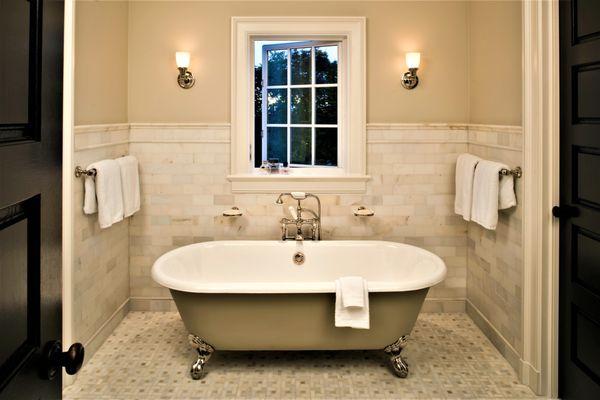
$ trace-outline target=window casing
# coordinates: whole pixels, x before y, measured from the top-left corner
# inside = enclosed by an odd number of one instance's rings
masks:
[[[232,17],[232,46],[231,69],[232,74],[231,135],[231,172],[228,176],[233,193],[276,193],[284,191],[309,191],[317,193],[364,193],[369,177],[366,173],[366,19],[362,17]],[[255,103],[251,100],[256,90],[254,75],[254,43],[258,41],[294,41],[305,40],[339,43],[338,107],[337,124],[338,133],[337,166],[312,166],[308,168],[289,168],[288,174],[266,174],[257,167],[256,162],[259,156],[257,146],[262,148],[262,140],[256,126],[261,127],[261,122],[255,120]],[[311,166],[313,159],[319,158],[311,156]]]

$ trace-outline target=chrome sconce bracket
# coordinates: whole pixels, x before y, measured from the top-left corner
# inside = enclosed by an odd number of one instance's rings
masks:
[[[408,72],[404,73],[401,84],[406,89],[411,90],[415,88],[418,84],[419,83],[419,79],[417,75],[417,72],[418,68],[409,68]]]
[[[185,89],[189,89],[193,87],[195,83],[195,79],[193,75],[188,69],[183,67],[179,67],[178,70],[179,70],[179,74],[177,80],[178,83],[181,88]]]

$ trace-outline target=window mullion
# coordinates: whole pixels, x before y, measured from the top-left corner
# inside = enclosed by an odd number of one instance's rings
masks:
[[[316,81],[316,48],[314,45],[311,50],[311,124],[311,161],[313,166],[315,165],[316,143],[316,130],[315,126],[316,120],[316,91],[315,87]]]
[[[291,163],[291,50],[287,49],[287,84],[286,93],[287,91],[287,144],[287,161],[288,167]]]

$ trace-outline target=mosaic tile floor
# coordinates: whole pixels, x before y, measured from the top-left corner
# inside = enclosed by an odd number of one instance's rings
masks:
[[[189,377],[189,367],[195,357],[187,342],[187,334],[177,313],[131,312],[122,322],[78,375],[76,383],[65,390],[63,398],[71,400],[116,399],[394,399],[522,399],[535,397],[529,389],[519,384],[512,369],[466,314],[421,314],[404,354],[411,366],[408,379],[397,379],[389,370],[384,352],[372,351],[323,352],[215,352],[208,365],[206,378],[196,382]]]

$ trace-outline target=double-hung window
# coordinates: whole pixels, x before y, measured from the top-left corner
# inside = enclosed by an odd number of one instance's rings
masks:
[[[305,41],[264,44],[258,41],[257,51],[261,47],[262,71],[260,78],[262,83],[260,115],[254,117],[261,120],[260,133],[260,152],[255,159],[280,162],[293,168],[308,167],[337,167],[338,161],[339,105],[340,90],[339,83],[339,65],[340,43],[332,41]]]

